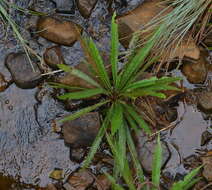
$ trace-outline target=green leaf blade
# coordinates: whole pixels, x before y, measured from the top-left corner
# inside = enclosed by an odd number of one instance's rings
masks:
[[[98,88],[94,89],[88,89],[80,91],[67,93],[64,94],[57,97],[61,100],[65,100],[69,99],[69,100],[73,99],[71,100],[83,99],[87,98],[101,94],[105,93],[104,92],[104,89]]]
[[[111,86],[108,74],[104,65],[104,63],[98,49],[97,48],[95,44],[92,39],[89,39],[87,42],[88,49],[96,66],[96,69],[99,76],[98,76],[99,78],[102,82],[105,87],[105,88],[110,89],[111,89]]]
[[[123,105],[126,109],[126,114],[129,114],[137,123],[140,127],[141,128],[148,134],[151,134],[151,131],[148,125],[147,124],[141,117],[134,108],[134,107],[124,104]]]
[[[123,109],[121,104],[120,103],[116,103],[114,104],[113,115],[111,121],[111,130],[112,136],[115,134],[120,127],[124,127],[122,126],[123,124]]]
[[[116,13],[114,13],[112,17],[111,28],[111,52],[110,59],[112,70],[112,74],[113,78],[114,86],[116,86],[117,82],[118,59],[118,51],[119,53],[118,46],[119,43],[118,38],[118,26],[115,21]]]
[[[86,74],[79,70],[72,67],[68,66],[64,64],[58,64],[58,66],[57,64],[58,68],[75,76],[80,78],[89,83],[95,87],[101,87],[96,81]]]
[[[160,177],[162,162],[162,148],[160,140],[160,136],[158,136],[157,143],[154,153],[153,159],[152,170],[152,183],[157,187],[159,187],[160,183]],[[157,188],[152,188],[152,190],[157,190]]]
[[[68,116],[63,119],[59,120],[59,122],[63,122],[73,120],[78,118],[83,115],[85,115],[85,114],[90,112],[107,103],[111,101],[107,100],[105,101],[103,101],[92,106],[87,107],[78,111],[74,113],[69,116]]]
[[[99,147],[103,137],[104,137],[106,130],[109,126],[109,122],[111,117],[112,111],[112,109],[110,109],[107,114],[105,118],[97,135],[92,145],[88,154],[88,155],[83,163],[82,168],[87,168],[91,162],[93,158]]]

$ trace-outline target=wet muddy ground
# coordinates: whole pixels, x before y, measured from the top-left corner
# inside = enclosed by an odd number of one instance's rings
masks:
[[[1,34],[0,51],[0,72],[4,77],[7,82],[5,89],[0,91],[0,178],[0,190],[13,190],[38,189],[52,183],[65,183],[68,175],[79,167],[79,163],[71,161],[70,156],[70,147],[65,144],[61,134],[55,132],[53,125],[53,121],[68,113],[63,102],[59,102],[55,97],[55,91],[46,84],[46,81],[52,81],[51,77],[47,76],[44,81],[32,89],[22,89],[16,86],[13,81],[9,72],[4,63],[7,55],[12,52],[19,52],[21,48],[14,39],[9,29],[6,38]],[[192,168],[199,164],[200,156],[212,150],[212,145],[211,136],[202,138],[204,133],[211,134],[212,129],[211,126],[212,113],[202,111],[197,102],[198,93],[205,91],[210,91],[210,83],[211,77],[209,72],[204,84],[199,85],[195,85],[188,82],[181,72],[172,72],[174,76],[179,75],[184,78],[183,85],[186,89],[184,96],[171,107],[177,109],[177,118],[168,124],[174,125],[162,133],[162,139],[167,145],[169,150],[169,154],[167,162],[163,172],[165,177],[171,179],[180,179],[184,175]],[[84,30],[87,33],[96,40],[101,50],[107,53],[109,49],[109,29],[112,8],[117,10],[118,14],[122,14],[129,10],[132,10],[144,1],[140,0],[134,0],[118,1],[110,6],[109,1],[103,0],[98,0],[89,18],[84,19],[72,1],[71,2],[72,6],[65,10],[59,6],[58,1],[41,1],[26,0],[22,1],[12,1],[25,8],[32,7],[36,10],[50,13],[55,8],[59,10],[57,14],[64,16],[63,19],[72,21],[80,25]],[[30,26],[31,28],[22,32],[28,41],[30,46],[42,56],[46,48],[56,45],[55,44],[37,36],[33,30],[35,16],[27,16],[11,11],[18,24],[23,28]],[[79,42],[75,42],[72,47],[61,46],[61,50],[66,63],[70,65],[77,65],[83,56]],[[53,179],[49,177],[51,172],[57,169],[63,170],[63,177],[58,180]],[[4,31],[3,25],[0,25],[0,30]],[[165,179],[164,189],[167,185]],[[211,64],[209,59],[206,64]],[[52,71],[47,68],[46,72]]]

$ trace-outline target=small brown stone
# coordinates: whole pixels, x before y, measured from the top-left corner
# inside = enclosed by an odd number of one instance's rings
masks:
[[[64,60],[61,50],[59,46],[52,46],[54,47],[47,48],[43,56],[44,58],[45,63],[49,66],[54,69],[55,69],[59,68],[56,66],[59,64],[64,64]]]
[[[183,66],[182,71],[185,76],[186,76],[187,80],[191,83],[197,84],[198,83],[203,83],[205,80],[206,79],[208,70],[207,69],[207,63],[205,59],[205,57],[201,56],[199,60],[191,62],[190,61],[185,63]]]
[[[40,17],[42,18],[38,19],[37,26],[37,30],[39,35],[44,38],[55,43],[67,46],[72,46],[77,39],[78,39],[78,35],[81,33],[82,29],[76,24],[72,22],[68,21],[61,21],[61,20],[50,17]]]
[[[117,20],[119,31],[120,42],[126,47],[128,47],[130,41],[133,33],[139,30],[145,25],[152,19],[162,11],[166,6],[161,4],[162,1],[160,0],[148,0],[150,1],[146,1],[139,6],[138,7],[122,16],[118,17]],[[165,14],[169,12],[171,10],[167,10]]]
[[[199,94],[198,97],[198,103],[200,107],[201,108],[206,111],[211,111],[212,109],[212,92],[203,92]]]
[[[128,47],[133,34],[134,33],[140,30],[142,31],[142,27],[143,27],[153,19],[156,17],[160,17],[157,15],[164,16],[166,15],[173,10],[172,9],[167,7],[169,6],[164,4],[164,1],[160,0],[149,0],[144,2],[134,10],[130,11],[124,15],[117,18],[117,21],[119,29],[119,33],[120,41],[125,48],[127,48]],[[164,57],[163,61],[169,61],[173,59],[174,58],[180,58],[187,57],[195,60],[199,59],[200,53],[200,51],[198,47],[197,47],[193,38],[188,38],[187,35],[177,47],[177,45],[173,45],[173,50],[165,52],[164,51],[164,55],[161,57]],[[141,38],[144,39],[151,31],[147,32],[149,33],[145,33],[141,34]],[[161,14],[162,10],[164,12]],[[163,10],[166,9],[166,11]]]
[[[78,0],[76,1],[77,5],[77,6],[81,14],[84,18],[88,18],[90,15],[97,2],[97,0]]]
[[[98,133],[100,126],[100,120],[98,112],[92,112],[78,118],[74,120],[65,122],[62,127],[62,132],[64,139],[64,140],[68,145],[69,143],[72,148],[81,148],[90,146],[93,142],[95,138]]]

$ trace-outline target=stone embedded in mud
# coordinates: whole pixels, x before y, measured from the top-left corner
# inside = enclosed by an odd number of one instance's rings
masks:
[[[9,84],[5,79],[4,75],[0,73],[0,92],[4,91],[9,85]]]
[[[52,46],[54,47],[47,48],[43,56],[44,58],[45,63],[50,67],[54,69],[58,69],[57,64],[64,64],[64,60],[61,50],[59,46]]]
[[[79,10],[81,14],[84,18],[88,18],[90,15],[97,2],[97,0],[77,0],[76,3]]]
[[[202,161],[204,166],[203,175],[207,180],[208,182],[212,182],[212,151],[210,151],[205,155],[207,156],[202,157]]]
[[[154,18],[162,11],[166,8],[166,9],[168,9],[161,14],[159,15],[164,16],[169,13],[172,9],[167,7],[162,0],[148,0],[150,1],[146,1],[139,6],[135,9],[124,15],[117,18],[117,21],[119,29],[119,33],[120,41],[125,48],[127,48],[129,44],[132,37],[132,34],[140,30],[148,23]],[[164,53],[163,57],[164,57],[163,61],[169,61],[174,58],[181,58],[186,57],[194,59],[199,59],[200,51],[198,47],[196,45],[194,39],[185,37],[182,41],[182,42],[177,48],[177,44],[171,51],[165,52]],[[144,39],[149,33],[150,32],[143,34],[142,34],[141,38]]]
[[[192,62],[187,62],[183,64],[182,71],[183,73],[186,77],[189,82],[194,84],[203,83],[205,80],[207,76],[208,71],[207,68],[207,63],[205,59],[205,57],[201,56],[200,55],[200,59]]]
[[[42,17],[38,19],[37,24],[37,30],[39,35],[44,38],[55,43],[62,45],[68,46],[72,46],[77,39],[82,30],[78,25],[70,21],[61,21],[61,20],[50,17]]]
[[[5,63],[6,66],[10,72],[14,81],[17,86],[24,89],[33,88],[37,86],[42,80],[41,72],[37,64],[33,62],[32,61],[33,69],[26,54],[24,53],[12,53],[7,56]],[[34,72],[33,70],[34,67]]]
[[[75,173],[69,177],[68,182],[71,186],[72,188],[70,189],[75,190],[84,190],[88,189],[89,185],[90,187],[94,181],[94,178],[92,173],[87,170],[83,170],[85,171],[79,171]]]
[[[138,154],[139,159],[144,169],[147,173],[151,173],[152,169],[152,165],[153,159],[154,150],[157,144],[156,139],[152,140],[153,141],[148,140],[148,138],[142,134],[142,132],[135,134],[136,146],[136,147]],[[166,143],[162,141],[161,143],[162,147],[162,166],[163,168],[166,162],[167,164],[167,162],[170,157],[170,152],[168,147]]]
[[[97,134],[100,127],[100,121],[98,112],[92,112],[80,117],[80,118],[70,121],[65,122],[62,127],[62,132],[64,139],[65,143],[69,144],[71,147],[72,148],[81,148],[90,146],[93,142]]]
[[[203,111],[212,111],[212,92],[203,92],[199,94],[198,97],[198,103],[200,107],[201,109],[202,107]]]

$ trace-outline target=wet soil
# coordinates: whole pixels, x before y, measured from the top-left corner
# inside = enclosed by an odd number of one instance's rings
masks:
[[[19,88],[11,81],[11,77],[9,72],[4,65],[4,61],[7,54],[12,52],[16,52],[21,48],[14,39],[10,31],[8,37],[0,43],[0,73],[2,73],[10,85],[6,90],[0,93],[0,174],[0,190],[10,190],[15,189],[19,190],[32,189],[37,189],[40,187],[44,187],[48,184],[56,182],[49,177],[49,173],[56,168],[62,169],[65,174],[64,179],[79,166],[75,163],[70,160],[70,151],[59,134],[53,132],[52,125],[52,121],[66,114],[63,103],[56,101],[54,91],[44,83],[33,89],[24,90]],[[212,149],[212,141],[201,147],[201,141],[202,133],[207,130],[211,130],[211,114],[202,112],[197,107],[196,101],[191,97],[181,101],[177,107],[178,116],[175,127],[164,132],[163,136],[168,145],[171,152],[171,157],[166,166],[163,172],[167,172],[174,178],[179,174],[183,175],[188,171],[184,164],[185,159],[194,155],[199,156],[201,152],[206,152]],[[70,14],[62,14],[65,19],[73,21],[83,27],[85,33],[87,33],[95,39],[102,50],[108,53],[109,45],[109,26],[111,15],[110,8],[108,12],[108,5],[105,0],[99,0],[94,9],[89,19],[84,19],[80,14],[77,9]],[[82,51],[78,42],[71,47],[62,46],[61,49],[66,63],[70,65],[77,65],[83,56]],[[28,40],[30,45],[34,49],[41,55],[44,53],[45,49],[55,45],[47,40],[30,35],[28,31],[23,32]],[[126,0],[129,6],[126,6],[119,1],[113,6],[120,14],[132,9],[142,2],[142,0]],[[48,13],[55,5],[46,1],[38,1],[33,6],[37,9]],[[30,16],[21,15],[14,17],[18,24],[24,27],[24,22],[30,21]],[[184,80],[184,86],[188,88],[192,94],[195,89],[200,87],[189,83],[185,78]],[[20,6],[27,8],[27,5],[32,5],[33,1],[29,0],[23,1],[14,1]],[[4,30],[1,24],[0,25],[0,30]],[[16,13],[12,12],[13,16]]]

